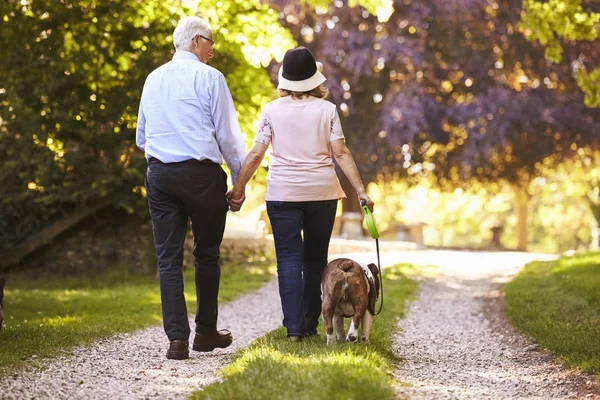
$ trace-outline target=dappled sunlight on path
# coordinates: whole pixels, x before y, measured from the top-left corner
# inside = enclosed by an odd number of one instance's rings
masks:
[[[497,399],[516,398],[520,399],[595,398],[599,393],[586,376],[568,370],[550,356],[537,350],[536,346],[506,323],[501,327],[490,320],[490,311],[484,300],[501,296],[500,284],[511,278],[525,264],[534,260],[551,260],[557,257],[552,255],[511,252],[471,252],[435,250],[408,252],[387,252],[382,255],[382,267],[397,263],[412,263],[418,266],[437,265],[434,274],[419,277],[420,291],[406,319],[399,321],[399,331],[394,340],[394,351],[401,360],[395,375],[400,384],[396,389],[400,397],[414,399]],[[350,255],[361,262],[372,262],[375,252]],[[493,310],[497,315],[503,311]]]
[[[487,317],[481,300],[491,296],[502,296],[497,283],[507,281],[528,261],[554,259],[553,255],[510,252],[484,252],[417,249],[406,243],[383,243],[381,257],[382,268],[401,263],[414,264],[416,271],[425,273],[415,277],[421,281],[421,289],[406,319],[401,321],[394,342],[394,352],[403,360],[395,373],[397,380],[403,384],[396,389],[401,397],[430,399],[521,398],[560,398],[577,397],[587,394],[572,382],[571,374],[558,365],[541,356],[523,339],[515,339],[494,328]],[[0,381],[2,399],[48,398],[99,399],[125,398],[129,399],[186,398],[191,392],[219,379],[217,371],[227,364],[234,352],[281,325],[282,317],[276,279],[259,290],[220,307],[219,326],[232,330],[235,342],[230,348],[209,353],[190,352],[191,359],[182,362],[165,359],[167,341],[161,327],[155,327],[132,334],[104,340],[92,347],[75,349],[72,356],[43,361],[43,368],[20,372]],[[348,257],[362,263],[378,262],[374,241],[345,241],[336,238],[329,258]],[[262,238],[268,246],[272,246],[271,238]],[[245,243],[249,238],[234,239]]]
[[[527,263],[536,260],[549,260],[556,259],[557,255],[533,253],[507,252],[459,251],[453,250],[425,250],[389,251],[381,252],[381,268],[400,263],[408,263],[417,266],[437,266],[440,274],[459,277],[465,279],[478,279],[492,277],[498,275],[513,274]],[[377,258],[375,242],[371,241],[373,250],[357,253],[330,254],[330,259],[341,256],[351,258],[363,263],[377,263]]]
[[[168,340],[160,326],[142,330],[135,333],[102,340],[94,346],[75,349],[72,355],[42,362],[40,369],[19,372],[0,381],[0,399],[162,399],[187,398],[194,391],[217,380],[217,372],[230,361],[230,356],[238,350],[248,345],[255,339],[280,326],[282,317],[276,280],[272,280],[256,292],[244,295],[232,302],[221,305],[219,311],[219,327],[229,329],[235,338],[231,347],[207,353],[190,351],[190,359],[185,361],[167,360],[165,356]],[[194,322],[191,318],[189,326],[194,327]]]

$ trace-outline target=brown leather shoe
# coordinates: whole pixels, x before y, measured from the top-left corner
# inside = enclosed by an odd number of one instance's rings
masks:
[[[188,341],[178,340],[173,340],[170,344],[169,348],[166,355],[167,359],[183,360],[189,358],[189,345]]]
[[[193,345],[193,350],[203,352],[209,352],[217,348],[225,348],[231,345],[233,339],[231,333],[227,330],[220,330],[210,334],[202,334],[196,333]]]

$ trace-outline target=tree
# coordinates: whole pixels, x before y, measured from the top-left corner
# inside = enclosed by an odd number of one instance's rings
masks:
[[[60,216],[111,194],[120,195],[118,188],[138,186],[141,174],[128,173],[128,168],[135,159],[131,136],[135,128],[136,96],[144,80],[144,73],[165,59],[167,39],[171,33],[171,13],[166,7],[150,4],[141,9],[136,1],[119,1],[97,5],[92,1],[67,1],[58,9],[54,2],[37,0],[29,2],[4,2],[1,9],[3,34],[1,39],[4,52],[1,62],[0,77],[2,84],[2,122],[0,142],[0,157],[5,160],[0,175],[3,185],[2,213],[4,244],[10,246]]]
[[[589,107],[600,107],[600,68],[593,68],[600,59],[600,47],[597,42],[600,32],[600,2],[592,0],[586,2],[585,9],[581,0],[550,0],[544,3],[533,0],[524,0],[522,17],[519,27],[529,41],[537,41],[545,47],[545,58],[559,64],[563,59],[564,47],[571,48],[567,60],[572,63],[572,67],[578,83],[586,95],[585,102]],[[577,47],[565,41],[583,41]]]
[[[418,180],[432,175],[441,189],[495,182],[508,182],[514,189],[520,223],[519,248],[526,248],[528,186],[540,162],[558,162],[582,146],[598,145],[598,113],[585,107],[581,94],[568,66],[550,64],[543,59],[543,48],[527,41],[516,29],[521,11],[521,0],[488,1],[480,0],[428,0],[422,1],[398,0],[393,3],[394,11],[387,20],[381,20],[358,8],[349,8],[343,1],[336,2],[324,12],[289,2],[280,3],[282,22],[324,62],[333,101],[340,104],[349,144],[367,178],[402,171],[407,179]]]
[[[482,2],[472,2],[470,9],[474,16],[462,14],[458,8],[453,12],[436,13],[429,26],[437,27],[431,32],[442,49],[461,48],[459,52],[449,51],[442,58],[450,65],[455,65],[455,71],[464,73],[464,82],[450,83],[452,95],[446,102],[446,113],[448,143],[431,158],[436,167],[434,173],[442,184],[475,181],[479,183],[506,182],[514,189],[515,207],[519,221],[518,248],[525,251],[527,243],[527,206],[529,202],[529,186],[533,178],[539,174],[539,167],[542,163],[555,165],[576,153],[579,148],[587,146],[598,146],[598,123],[600,114],[584,106],[582,97],[577,90],[577,82],[571,77],[568,67],[543,62],[539,47],[530,45],[514,28],[518,21],[520,6],[518,2],[504,1],[488,7]],[[462,25],[459,32],[456,22]]]
[[[548,64],[542,60],[539,47],[528,45],[520,34],[513,32],[520,14],[518,4],[509,2],[499,3],[497,12],[485,12],[489,15],[484,21],[493,25],[495,32],[490,37],[500,57],[494,60],[491,53],[478,59],[487,59],[488,71],[494,67],[505,71],[475,94],[471,102],[451,106],[448,116],[464,137],[464,144],[453,147],[446,160],[458,169],[464,177],[474,177],[480,182],[499,180],[508,181],[514,190],[516,211],[519,218],[519,248],[525,250],[527,242],[527,205],[529,201],[529,186],[532,178],[540,174],[540,165],[550,166],[555,165],[576,154],[579,148],[598,145],[598,129],[599,113],[586,107],[577,89],[577,82],[572,77],[568,66]],[[483,31],[474,29],[472,35],[480,37]],[[474,27],[483,27],[475,23]]]
[[[178,0],[161,1],[115,0],[110,2],[89,0],[66,0],[58,3],[48,0],[31,0],[23,2],[2,2],[0,6],[2,55],[0,62],[0,157],[4,161],[0,167],[1,196],[0,201],[0,247],[9,248],[37,230],[64,215],[90,204],[106,200],[113,205],[127,208],[131,212],[145,209],[142,184],[145,167],[143,155],[135,146],[135,131],[139,98],[145,78],[153,69],[170,59],[174,50],[171,37],[175,24],[181,15],[193,13]],[[243,130],[250,132],[262,105],[273,97],[274,91],[261,65],[282,53],[271,44],[276,40],[287,46],[294,45],[291,36],[278,24],[277,15],[259,2],[249,0],[222,5],[212,1],[200,3],[200,13],[212,22],[217,43],[215,65],[224,72],[235,100]]]

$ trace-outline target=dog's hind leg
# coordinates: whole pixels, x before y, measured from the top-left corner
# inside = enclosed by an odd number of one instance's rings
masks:
[[[363,329],[362,338],[360,338],[364,341],[368,341],[374,317],[373,316],[369,311],[366,311],[362,320],[362,331]]]
[[[326,331],[327,339],[327,345],[331,345],[331,344],[335,343],[334,329],[333,325],[334,311],[334,306],[329,297],[324,296],[322,304],[322,316],[324,323]]]
[[[333,318],[333,323],[336,336],[338,341],[340,341],[344,340],[345,335],[344,322],[344,317],[339,315],[334,315]]]
[[[352,342],[356,342],[359,335],[360,323],[363,317],[365,311],[360,309],[356,310],[355,309],[355,313],[352,318],[351,323],[346,340]]]
[[[351,321],[348,333],[346,339],[346,341],[352,342],[356,341],[357,335],[356,337],[356,332],[357,330],[355,326],[354,319],[354,317]]]
[[[355,325],[354,318],[352,318],[349,329],[346,339],[346,341],[353,342],[354,342],[357,340],[357,336],[358,326]]]

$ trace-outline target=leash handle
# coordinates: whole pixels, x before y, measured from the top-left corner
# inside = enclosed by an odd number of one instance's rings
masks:
[[[383,305],[383,279],[382,272],[380,264],[380,255],[378,238],[380,236],[375,223],[373,216],[364,199],[361,199],[360,201],[363,213],[364,214],[368,229],[371,236],[376,242],[377,257],[378,265],[377,263],[379,274],[380,290],[381,298],[379,310],[373,315],[378,315],[381,313]]]
[[[360,200],[362,210],[370,236],[374,239],[378,239],[380,236],[379,232],[376,226],[374,218],[364,199]]]

